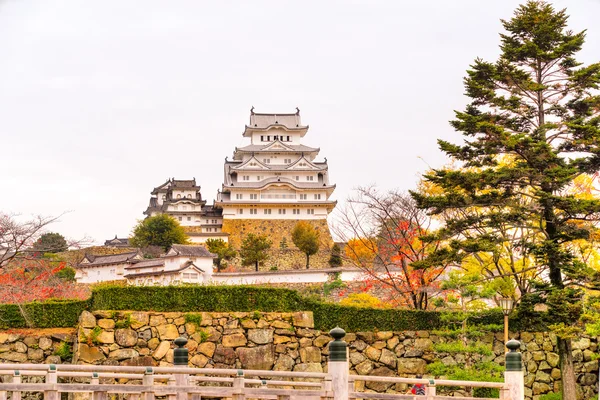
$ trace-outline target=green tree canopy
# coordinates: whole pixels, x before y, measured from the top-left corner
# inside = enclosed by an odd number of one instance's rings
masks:
[[[310,256],[317,253],[320,245],[319,234],[312,224],[307,221],[299,221],[294,227],[292,231],[292,241],[302,252],[306,254],[306,269],[309,269],[309,264]]]
[[[223,260],[229,260],[236,256],[237,253],[233,247],[222,239],[218,239],[208,238],[206,242],[207,249],[212,253],[216,254],[217,258],[213,260],[217,267],[217,271],[221,271],[221,264]]]
[[[264,235],[257,235],[250,233],[243,239],[240,251],[240,255],[242,259],[242,265],[246,266],[255,264],[255,270],[259,271],[259,263],[265,261],[268,257],[267,250],[271,248],[272,242]]]
[[[188,237],[178,221],[166,214],[159,214],[147,218],[139,222],[133,230],[133,235],[130,239],[130,243],[136,247],[158,246],[162,247],[165,252],[174,244],[188,244]]]
[[[339,245],[336,242],[332,247],[330,257],[328,261],[329,265],[333,268],[340,267],[342,266],[341,249]]]
[[[57,233],[50,232],[41,235],[38,239],[33,245],[33,250],[37,252],[46,253],[55,253],[62,252],[68,250],[68,244],[65,238],[61,234]]]
[[[495,63],[476,59],[465,79],[466,94],[471,100],[465,111],[457,112],[452,126],[465,137],[462,145],[439,140],[440,149],[463,167],[455,170],[435,170],[424,177],[442,189],[441,193],[429,195],[413,193],[418,205],[433,214],[470,207],[478,208],[478,212],[462,219],[459,214],[434,235],[449,244],[432,255],[429,260],[444,258],[459,262],[470,254],[482,251],[495,251],[501,240],[496,233],[501,226],[510,226],[517,230],[522,227],[534,230],[539,234],[523,237],[520,256],[533,256],[536,261],[535,268],[543,269],[548,279],[538,283],[536,295],[548,305],[558,339],[562,377],[563,400],[575,400],[576,388],[570,338],[581,313],[581,287],[592,283],[598,277],[569,247],[570,242],[589,237],[590,221],[597,221],[600,210],[600,200],[577,198],[567,193],[575,179],[582,174],[594,174],[600,170],[600,97],[597,90],[600,79],[600,63],[583,66],[574,57],[584,44],[585,32],[574,33],[567,29],[567,14],[542,1],[529,1],[517,9],[513,18],[502,23],[506,32],[501,35],[501,56]],[[476,237],[465,239],[465,231],[480,232]]]

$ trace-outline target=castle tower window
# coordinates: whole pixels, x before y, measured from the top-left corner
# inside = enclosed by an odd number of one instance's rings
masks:
[[[248,181],[250,177],[248,175],[244,175],[243,178],[244,181]]]
[[[321,199],[321,194],[314,194],[314,199],[319,200]]]
[[[250,199],[253,200],[257,200],[258,198],[258,194],[250,194]]]
[[[299,178],[299,176],[295,176],[295,180],[298,181],[299,181],[300,176]]]
[[[279,139],[280,138],[276,135],[275,134],[274,139],[275,141]]]
[[[290,136],[287,136],[287,140],[289,143],[290,139]]]
[[[268,137],[267,135],[267,141],[270,141],[271,140],[269,135]]]
[[[290,164],[291,163],[291,159],[284,159],[284,163],[286,164]]]
[[[182,197],[181,196],[180,194],[176,194],[178,195],[176,196],[178,199]]]
[[[299,215],[300,213],[300,209],[293,209],[293,214],[295,215]]]
[[[263,159],[263,163],[267,164],[271,164],[270,163],[271,160],[267,158],[265,159]]]
[[[269,215],[271,214],[271,209],[264,209],[264,214]]]
[[[187,221],[191,221],[191,217],[188,216],[187,219]]]
[[[280,215],[285,215],[286,213],[286,209],[279,209],[278,211]]]
[[[257,214],[257,209],[250,209],[250,214],[255,215]]]
[[[262,176],[257,176],[257,180],[260,181],[262,178]]]
[[[314,209],[308,209],[307,212],[307,214],[312,215],[314,215]]]
[[[307,200],[307,194],[300,194],[300,200]]]
[[[177,220],[182,221],[182,217],[181,216],[177,218],[179,219]]]
[[[312,176],[307,176],[306,179],[308,181],[313,181],[314,179],[314,177]]]
[[[242,209],[238,209],[238,214],[243,214],[243,212],[244,210]]]
[[[243,194],[238,194],[240,193],[236,194],[236,199],[239,200],[243,199]],[[208,219],[207,222],[208,224]]]
[[[264,141],[264,135],[261,135],[261,141]]]

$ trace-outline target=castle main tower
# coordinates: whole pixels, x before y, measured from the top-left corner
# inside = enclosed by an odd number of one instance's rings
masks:
[[[237,241],[233,236],[238,236],[244,233],[265,233],[271,236],[274,244],[285,236],[288,240],[293,226],[297,220],[310,220],[321,232],[322,237],[328,242],[332,242],[326,220],[329,213],[334,209],[336,202],[329,199],[336,186],[329,181],[327,160],[316,161],[320,149],[307,146],[301,143],[308,130],[308,125],[302,125],[299,112],[288,114],[271,114],[255,113],[252,108],[249,125],[245,126],[243,137],[251,139],[249,145],[235,149],[232,160],[226,159],[224,167],[224,182],[221,190],[218,194],[215,206],[222,209],[223,223],[223,232],[230,233],[230,241],[235,245]]]

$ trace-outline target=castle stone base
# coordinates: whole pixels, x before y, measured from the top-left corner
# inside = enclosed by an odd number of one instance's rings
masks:
[[[267,220],[257,219],[223,219],[222,231],[229,234],[229,241],[235,249],[239,249],[243,239],[247,234],[252,233],[259,235],[266,235],[272,242],[272,249],[280,248],[283,238],[286,238],[288,248],[296,248],[292,242],[291,233],[298,220],[293,220],[271,219]],[[324,218],[317,220],[308,220],[315,228],[319,232],[321,241],[321,250],[329,250],[333,244],[333,242],[327,222]]]

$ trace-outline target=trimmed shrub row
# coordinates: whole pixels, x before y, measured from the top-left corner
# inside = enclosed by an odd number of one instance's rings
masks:
[[[82,311],[89,308],[89,300],[75,300],[73,301],[59,301],[35,302],[22,305],[24,312],[32,325],[38,328],[69,327],[75,327]],[[30,327],[19,308],[17,304],[0,304],[0,329],[19,328],[25,328]]]
[[[28,317],[35,327],[69,327],[76,326],[79,315],[84,309],[97,310],[125,310],[175,312],[207,311],[212,312],[246,312],[255,310],[268,312],[313,311],[316,329],[328,330],[338,325],[350,332],[380,330],[430,330],[448,327],[443,317],[444,312],[401,309],[378,309],[362,308],[322,302],[304,298],[295,291],[287,289],[252,286],[178,286],[156,287],[118,286],[106,286],[95,288],[90,299],[86,301],[56,301],[40,303],[32,303],[24,305]],[[0,329],[28,327],[17,305],[6,304],[0,306]],[[473,314],[469,319],[469,324],[479,326],[503,323],[502,311],[497,310],[490,310]],[[538,324],[530,325],[525,321],[511,318],[511,328],[521,330],[545,330]]]

